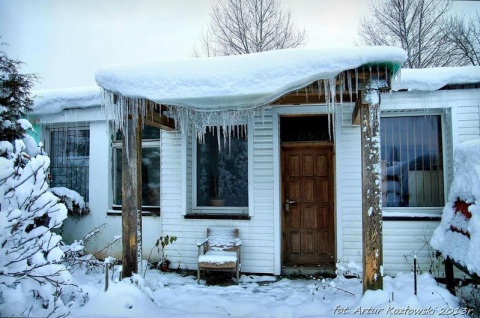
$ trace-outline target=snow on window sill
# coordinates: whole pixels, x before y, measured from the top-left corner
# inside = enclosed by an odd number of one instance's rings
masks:
[[[441,220],[442,213],[443,207],[410,207],[406,208],[390,207],[383,207],[383,220],[388,221],[437,221]]]
[[[142,216],[160,216],[160,208],[158,207],[143,207],[142,210]],[[107,215],[110,216],[121,216],[122,214],[122,207],[120,206],[115,206],[111,209],[107,210]]]
[[[191,214],[187,214],[183,217],[186,219],[211,219],[226,220],[224,219],[233,220],[249,220],[251,219],[249,215],[247,214],[243,214],[221,213],[212,213],[208,214],[200,213],[189,213]]]

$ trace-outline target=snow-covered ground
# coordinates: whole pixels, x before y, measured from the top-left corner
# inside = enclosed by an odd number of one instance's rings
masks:
[[[418,295],[414,295],[414,282],[413,273],[399,275],[395,278],[384,277],[384,290],[368,291],[362,297],[362,281],[357,278],[349,279],[345,278],[325,279],[318,278],[300,279],[277,278],[272,276],[261,276],[243,275],[239,284],[206,285],[204,280],[197,284],[194,276],[186,276],[175,273],[164,273],[154,270],[147,271],[145,278],[138,275],[118,282],[118,270],[105,293],[105,275],[101,273],[87,273],[84,268],[72,272],[74,279],[84,292],[88,292],[88,301],[79,298],[70,308],[72,317],[221,317],[229,316],[240,317],[358,317],[367,315],[373,317],[418,317],[447,316],[464,317],[465,309],[461,308],[457,299],[441,286],[428,274],[418,275]]]

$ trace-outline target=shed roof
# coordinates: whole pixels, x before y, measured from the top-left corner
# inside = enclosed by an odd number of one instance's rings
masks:
[[[160,104],[185,107],[198,111],[235,110],[249,109],[267,104],[287,93],[304,87],[317,80],[334,78],[342,72],[365,66],[380,65],[388,67],[390,71],[396,72],[406,59],[406,52],[401,48],[376,46],[341,49],[326,49],[298,48],[263,52],[243,55],[172,60],[151,61],[110,66],[99,69],[96,74],[96,83],[108,92],[129,98],[150,100]]]

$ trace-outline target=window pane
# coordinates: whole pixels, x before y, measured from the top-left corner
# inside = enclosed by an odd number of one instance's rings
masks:
[[[88,186],[89,180],[89,129],[64,129],[56,129],[51,132],[51,149],[50,153],[51,163],[50,170],[52,178],[50,183],[51,187],[66,187],[79,193],[87,203],[89,200]]]
[[[241,135],[241,137],[232,137],[227,140],[224,139],[222,129],[220,132],[220,141],[216,129],[213,129],[205,134],[205,139],[203,143],[197,143],[197,206],[215,206],[248,207],[248,146],[246,138],[246,133]]]
[[[160,206],[160,150],[158,147],[142,148],[142,206]],[[115,205],[122,205],[122,169],[121,165],[122,161],[122,148],[115,148],[114,151],[115,172],[114,189],[114,197],[113,201]]]
[[[158,128],[151,126],[145,125],[142,130],[142,139],[143,141],[148,140],[159,140],[160,138],[161,130]],[[114,136],[114,140],[117,141],[121,141],[122,139],[122,132],[118,130]]]
[[[437,115],[422,116],[386,117],[381,119],[381,145],[383,206],[392,207],[440,207],[444,205],[443,181],[443,161],[441,131],[441,118]]]

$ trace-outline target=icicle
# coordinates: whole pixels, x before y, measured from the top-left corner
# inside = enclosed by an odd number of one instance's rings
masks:
[[[308,92],[307,87],[305,87],[306,101],[307,104],[308,102]]]
[[[328,93],[327,84],[325,80],[323,80],[323,83],[325,95],[325,102],[327,105],[328,108],[329,98]]]
[[[343,72],[339,74],[340,78],[339,92],[340,98],[340,104],[343,104],[343,100],[344,84],[344,74]]]
[[[355,72],[355,95],[358,100],[358,70],[356,67]]]
[[[320,80],[317,80],[317,88],[318,98],[320,101],[322,89],[321,88],[321,84]]]
[[[349,94],[349,96],[350,100],[348,101],[352,102],[352,89],[351,74],[349,69],[347,72],[347,83]]]
[[[385,66],[385,79],[388,83],[389,76],[388,71],[388,67],[386,63]]]
[[[115,95],[103,89],[102,100],[103,98],[102,105],[105,115],[108,120],[112,120],[113,126],[115,132],[119,130],[122,132],[126,143],[128,143],[129,134],[127,121],[129,120],[129,114],[135,123],[138,123],[140,118],[145,118],[147,111],[147,106],[145,101],[146,100]],[[133,136],[136,137],[136,128],[133,132]],[[127,157],[129,156],[127,147]]]

